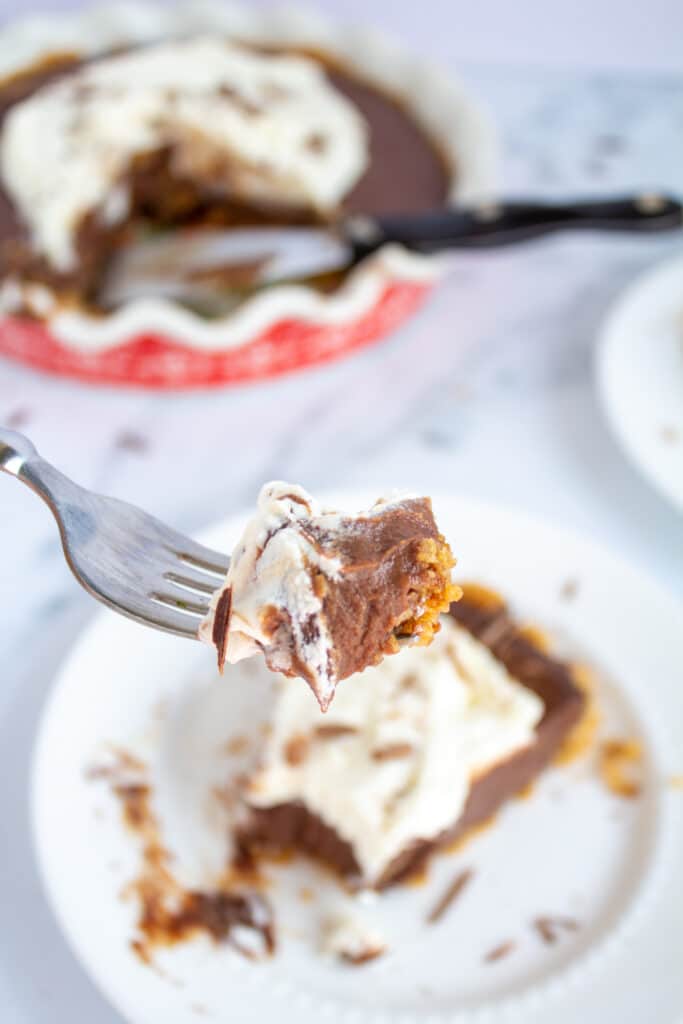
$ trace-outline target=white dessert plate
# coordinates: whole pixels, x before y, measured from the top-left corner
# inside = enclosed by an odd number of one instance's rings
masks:
[[[625,450],[642,472],[661,492],[683,511],[683,258],[679,257],[656,268],[631,285],[614,306],[602,328],[597,357],[598,384],[604,407],[613,430]]]
[[[548,771],[527,800],[513,800],[490,828],[456,851],[436,857],[423,884],[398,888],[361,904],[361,911],[386,933],[391,953],[363,967],[344,966],[323,956],[318,948],[321,919],[348,896],[307,862],[274,866],[268,896],[275,908],[280,947],[272,959],[255,963],[202,937],[157,953],[150,967],[131,951],[137,908],[124,889],[139,869],[138,839],[122,824],[121,808],[106,781],[88,771],[114,745],[145,760],[163,839],[173,856],[173,872],[187,885],[210,887],[226,858],[226,803],[217,791],[238,768],[229,739],[254,731],[264,705],[265,671],[255,658],[217,678],[209,649],[145,630],[107,612],[99,616],[79,641],[61,671],[45,713],[35,752],[32,805],[37,856],[47,892],[66,938],[85,968],[124,1017],[134,1024],[194,1024],[203,1018],[219,1022],[280,1020],[284,1012],[300,1024],[319,1022],[499,1022],[611,1024],[675,1023],[683,1012],[683,977],[679,964],[683,929],[683,792],[671,778],[683,772],[682,608],[675,599],[629,565],[583,539],[516,513],[469,500],[435,499],[436,518],[460,555],[459,578],[481,580],[508,594],[518,616],[546,626],[566,653],[589,662],[598,670],[603,736],[640,739],[644,747],[641,795],[632,801],[616,796],[602,785],[593,755]],[[467,868],[474,872],[469,884],[439,923],[429,925],[425,918],[454,877]],[[548,914],[577,922],[549,945],[532,922]],[[228,550],[241,528],[237,518],[208,531],[202,540]],[[344,495],[334,503],[351,510],[367,505],[368,495]],[[508,955],[491,961],[486,954],[509,942]]]

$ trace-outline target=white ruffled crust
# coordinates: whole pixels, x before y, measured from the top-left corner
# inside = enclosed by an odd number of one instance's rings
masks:
[[[347,67],[402,99],[436,141],[455,170],[450,197],[453,202],[485,199],[494,190],[497,147],[491,122],[458,81],[371,32],[342,27],[310,11],[291,9],[276,11],[202,0],[193,4],[168,7],[135,2],[117,3],[66,14],[43,14],[17,20],[0,32],[0,78],[9,76],[51,54],[64,52],[92,55],[119,46],[206,32],[222,32],[235,38],[268,45],[307,46],[331,54]],[[93,355],[148,333],[164,336],[177,343],[206,352],[225,351],[245,344],[280,320],[293,319],[316,324],[343,324],[369,313],[389,284],[402,281],[429,282],[440,276],[442,263],[437,259],[413,254],[398,246],[387,246],[357,269],[333,295],[322,295],[303,285],[276,287],[254,295],[226,317],[208,321],[166,299],[137,300],[106,316],[61,308],[45,286],[28,285],[36,314],[47,321],[54,336],[64,346]],[[15,313],[26,298],[20,283],[9,279],[0,290],[0,312]]]

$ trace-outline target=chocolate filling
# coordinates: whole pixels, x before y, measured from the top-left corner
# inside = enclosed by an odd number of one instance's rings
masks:
[[[97,294],[113,252],[129,238],[131,229],[146,224],[169,227],[180,225],[243,225],[263,223],[303,223],[312,221],[310,211],[259,207],[229,200],[230,166],[216,168],[212,180],[200,181],[181,177],[173,170],[173,153],[171,147],[140,154],[127,173],[124,183],[131,193],[131,213],[124,225],[107,226],[95,212],[85,217],[76,235],[77,266],[72,272],[59,274],[33,249],[19,215],[6,191],[0,186],[0,278],[11,273],[43,282],[70,298],[97,307]],[[452,172],[432,141],[410,113],[396,100],[317,55],[328,69],[329,79],[359,108],[370,128],[370,165],[341,207],[348,213],[416,212],[442,205],[447,198]],[[39,89],[78,69],[86,62],[76,55],[55,55],[0,85],[0,127],[10,108]],[[251,277],[239,281],[242,288],[250,286]],[[78,94],[74,102],[74,116],[78,113]],[[311,146],[322,144],[321,140],[311,140]]]
[[[417,611],[450,582],[450,565],[442,567],[424,557],[425,545],[430,549],[430,542],[439,549],[444,543],[436,525],[429,498],[406,500],[365,518],[350,519],[337,531],[328,535],[313,524],[306,524],[305,531],[317,548],[326,556],[339,558],[343,564],[340,579],[328,582],[322,602],[324,620],[332,643],[335,680],[341,680],[378,662],[384,654],[398,650],[397,637],[411,634]]]
[[[519,751],[473,780],[464,809],[456,822],[437,837],[417,840],[409,845],[389,864],[375,887],[381,889],[396,883],[420,870],[433,851],[456,841],[494,815],[504,803],[531,783],[553,758],[570,730],[583,713],[585,698],[572,679],[571,667],[539,650],[511,618],[505,605],[479,601],[466,590],[463,598],[450,608],[452,617],[489,648],[515,679],[541,697],[545,706],[543,716],[536,729],[536,740],[532,745]],[[250,810],[250,821],[241,839],[254,848],[297,849],[329,864],[342,876],[353,878],[361,874],[352,846],[301,803],[294,802]]]

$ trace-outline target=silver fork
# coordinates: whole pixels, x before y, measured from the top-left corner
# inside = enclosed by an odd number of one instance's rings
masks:
[[[0,428],[0,469],[15,476],[43,498],[53,513],[59,527],[65,557],[76,579],[89,593],[112,609],[145,625],[184,637],[197,638],[199,624],[208,611],[210,597],[220,585],[229,565],[228,557],[193,541],[128,503],[91,492],[77,485],[40,457],[34,445],[20,433]]]

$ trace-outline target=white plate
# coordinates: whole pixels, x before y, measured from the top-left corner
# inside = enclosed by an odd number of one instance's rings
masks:
[[[283,1006],[301,1024],[320,1021],[510,1021],[603,1024],[607,1022],[672,1024],[683,1007],[683,978],[678,960],[683,936],[683,793],[665,783],[671,773],[683,771],[683,699],[681,645],[683,611],[675,600],[629,566],[584,540],[508,511],[465,500],[436,499],[437,519],[460,555],[460,578],[480,578],[513,596],[516,611],[549,627],[567,650],[591,661],[600,671],[606,734],[641,737],[646,747],[644,792],[635,802],[618,798],[605,791],[590,759],[547,773],[529,801],[511,803],[492,828],[457,853],[436,858],[425,886],[386,893],[365,911],[378,917],[395,941],[393,954],[362,968],[339,967],[315,951],[315,927],[322,905],[339,898],[333,883],[314,876],[320,900],[303,905],[298,890],[314,869],[301,865],[280,867],[271,893],[282,927],[281,949],[272,961],[253,965],[229,949],[198,940],[163,952],[156,970],[142,964],[130,950],[136,908],[120,894],[136,870],[138,850],[106,785],[85,776],[108,742],[142,753],[151,765],[156,807],[181,878],[207,885],[223,864],[225,825],[211,797],[211,784],[225,780],[229,767],[219,748],[259,712],[264,677],[255,660],[217,680],[208,649],[146,630],[105,612],[84,635],[61,672],[45,714],[36,748],[33,783],[33,813],[38,859],[48,894],[66,937],[90,974],[129,1021],[142,1024],[196,1024],[201,1012],[219,1022],[280,1020]],[[424,916],[456,872],[467,866],[477,872],[465,893],[440,924],[427,927]],[[554,913],[575,916],[581,927],[552,946],[543,945],[529,924],[535,916]],[[231,547],[241,524],[233,519],[202,538],[225,550]],[[484,954],[508,938],[517,942],[512,955],[494,964],[484,963]],[[364,507],[368,494],[342,498],[344,508]],[[568,577],[578,582],[571,601],[562,591]]]
[[[604,324],[598,349],[598,382],[607,416],[624,449],[655,486],[683,510],[683,259],[678,258],[655,269],[633,284],[617,302]]]

